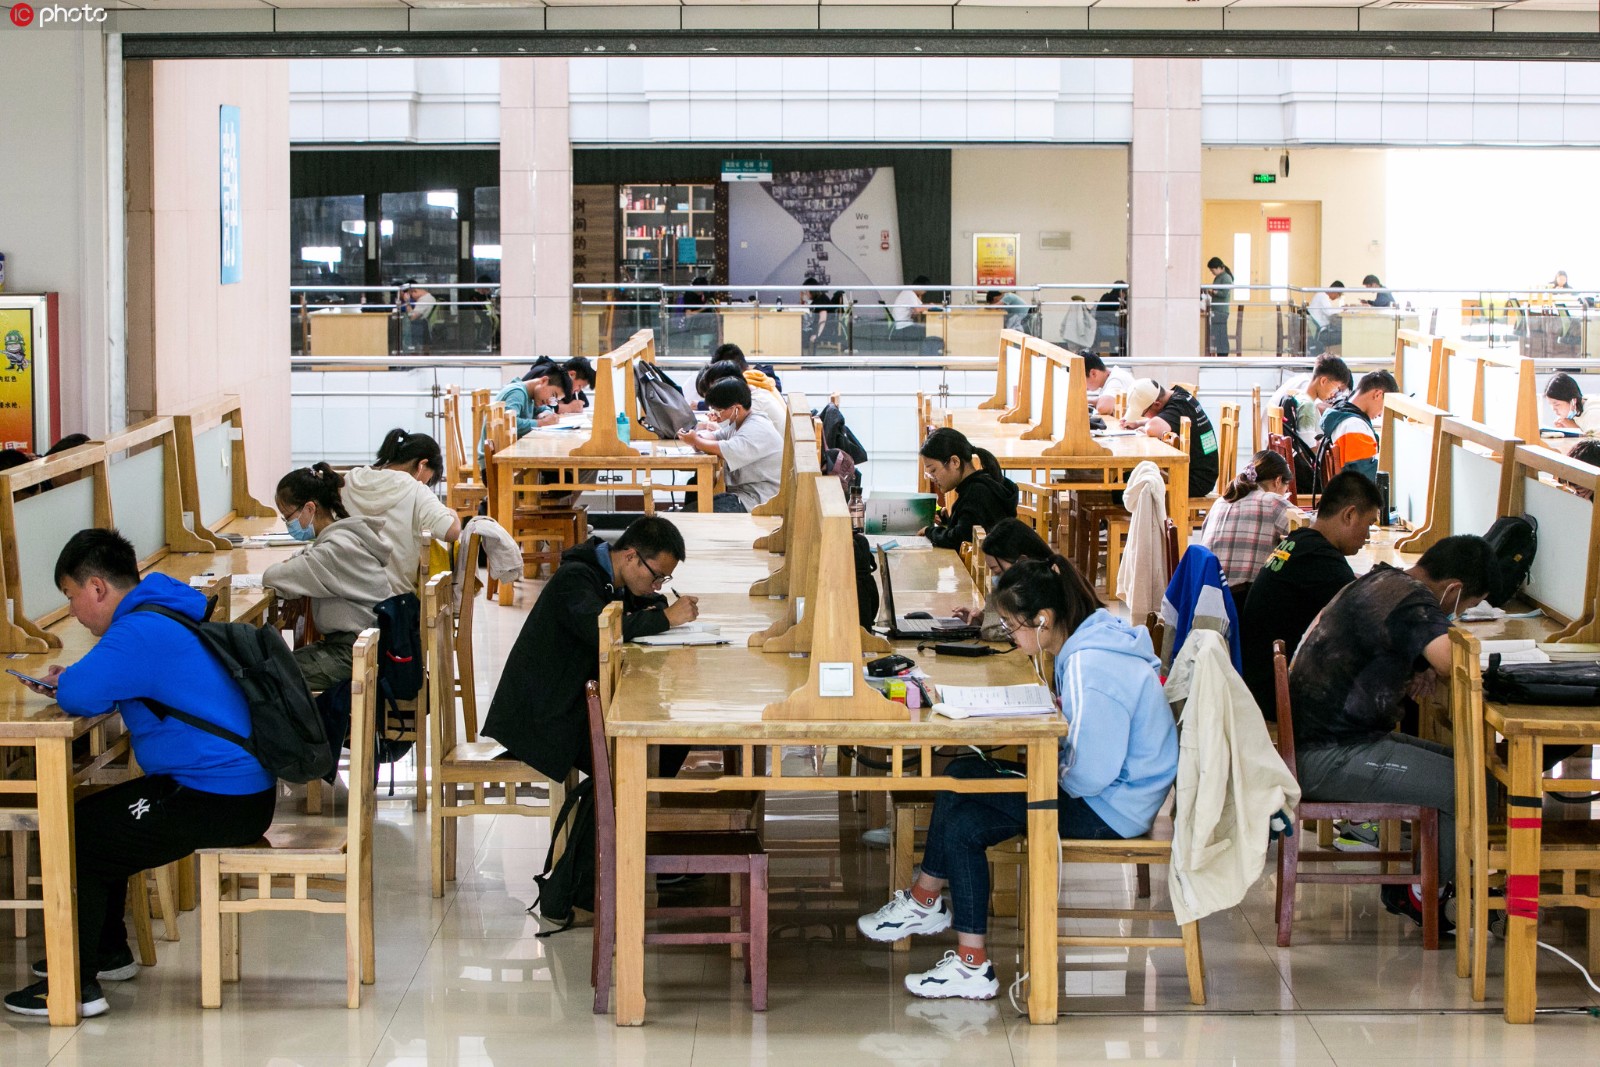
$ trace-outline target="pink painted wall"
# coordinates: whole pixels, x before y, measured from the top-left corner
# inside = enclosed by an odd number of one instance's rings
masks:
[[[129,223],[129,420],[180,412],[231,393],[244,398],[250,485],[258,499],[270,499],[271,491],[290,464],[290,398],[288,61],[284,60],[156,61],[129,73],[128,114]],[[219,160],[219,107],[227,103],[241,109],[242,280],[229,286],[220,283]]]

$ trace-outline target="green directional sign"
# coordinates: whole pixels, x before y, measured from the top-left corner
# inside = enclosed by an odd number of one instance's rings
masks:
[[[724,160],[721,167],[721,176],[723,182],[772,182],[772,162],[765,160]]]

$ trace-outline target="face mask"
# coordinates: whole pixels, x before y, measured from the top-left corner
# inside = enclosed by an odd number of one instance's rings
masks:
[[[314,527],[307,525],[302,525],[296,517],[286,521],[288,535],[297,541],[308,542],[315,540],[316,534]]]
[[[1455,600],[1455,606],[1447,615],[1447,622],[1453,623],[1457,621],[1459,617],[1459,605],[1461,597],[1461,589],[1463,588],[1458,586],[1458,590]]]

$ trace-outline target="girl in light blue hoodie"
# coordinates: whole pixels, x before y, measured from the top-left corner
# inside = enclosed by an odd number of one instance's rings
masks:
[[[992,598],[1008,632],[1025,655],[1048,654],[1054,661],[1054,691],[1070,730],[1060,746],[1058,816],[1060,835],[1068,839],[1123,839],[1147,834],[1175,779],[1179,752],[1174,718],[1162,692],[1149,634],[1111,615],[1073,565],[1058,555],[1047,562],[1022,562],[1006,571]],[[913,933],[937,933],[955,925],[959,946],[930,971],[906,976],[906,987],[918,997],[988,999],[998,993],[998,980],[984,950],[989,893],[987,848],[1025,832],[1027,816],[1023,793],[942,793],[936,798],[922,868],[914,884],[876,912],[858,919],[859,930],[871,940],[894,941]],[[978,757],[954,761],[946,773],[956,777],[996,777],[1023,773],[1018,765]],[[941,895],[948,883],[950,903]]]

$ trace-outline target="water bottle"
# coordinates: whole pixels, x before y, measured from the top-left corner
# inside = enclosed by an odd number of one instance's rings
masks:
[[[0,292],[4,292],[5,272],[5,257],[3,253],[0,253]]]
[[[619,413],[617,417],[617,436],[625,444],[631,442],[631,428],[629,420],[625,413]]]

